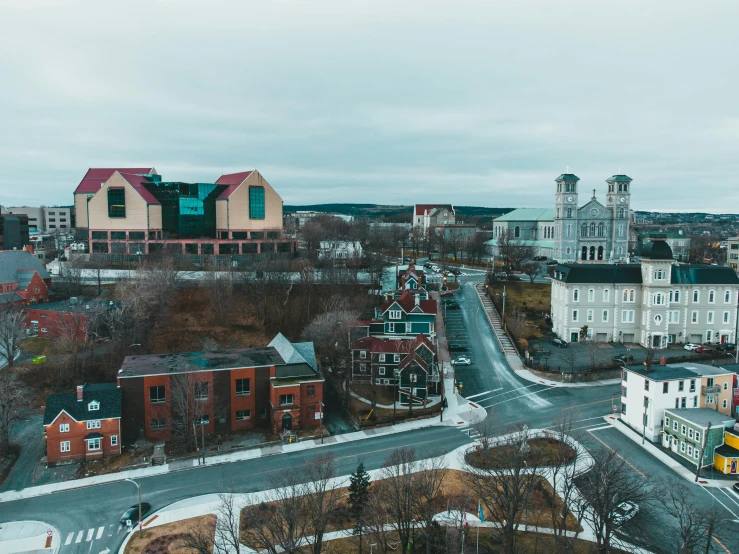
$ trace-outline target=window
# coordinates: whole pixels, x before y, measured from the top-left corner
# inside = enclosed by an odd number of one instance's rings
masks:
[[[649,391],[650,389],[650,381],[647,379],[645,379],[644,387],[645,391]],[[646,401],[646,396],[645,399]]]
[[[595,293],[594,289],[589,289],[588,292],[588,302],[594,302],[594,293]]]
[[[260,418],[266,418],[267,416],[267,410],[266,408],[262,408],[260,411]]]
[[[709,330],[707,331],[706,332],[706,342],[711,342],[713,337],[713,332]],[[712,324],[712,321],[711,322]]]
[[[724,303],[730,303],[731,299],[731,292],[730,290],[726,290],[725,292],[724,299]]]
[[[100,450],[101,448],[101,442],[100,438],[95,438],[93,439],[86,439],[87,441],[88,451],[93,451]]]
[[[307,392],[306,390],[307,397],[315,397],[315,385],[311,384],[307,385]]]
[[[693,406],[694,408],[698,407],[698,398],[699,397],[695,396],[693,398]]]
[[[699,458],[699,450],[700,449],[696,448],[694,450],[694,459],[698,460]]]
[[[577,322],[578,320],[578,310],[573,310],[572,313],[572,320],[573,322]]]
[[[724,382],[723,385],[723,389],[724,391],[728,390],[728,382]]]
[[[360,359],[366,359],[367,355],[367,352],[365,351],[360,351]]]
[[[723,322],[724,324],[728,324],[730,321],[730,312],[726,311],[724,311],[723,314]]]
[[[686,407],[686,397],[683,397],[679,400],[681,400],[681,409],[685,409]]]
[[[608,322],[609,318],[609,310],[603,310],[602,315],[602,322]]]
[[[388,333],[395,333],[395,324],[391,322],[392,323],[388,323]]]
[[[386,374],[385,371],[385,367],[379,367],[378,372],[379,375],[384,376]]]
[[[117,446],[118,444],[118,436],[116,435],[111,435],[110,440],[111,438],[111,446]]]
[[[663,384],[663,388],[662,392],[664,393],[668,393],[669,391],[669,382],[664,382]]]
[[[594,312],[592,309],[588,309],[590,310],[587,310],[587,320],[588,322],[592,322],[594,318]]]
[[[121,188],[109,188],[107,193],[108,199],[108,216],[111,218],[126,218],[125,193],[125,189]]]
[[[96,401],[91,401],[88,405],[88,411],[99,411],[100,403]]]
[[[692,311],[691,314],[691,323],[698,323],[698,311]]]
[[[250,410],[237,410],[236,413],[236,419],[237,421],[241,421],[250,420],[251,418]]]
[[[394,362],[399,362],[400,360],[400,355],[398,354],[394,354]]]
[[[165,390],[165,385],[161,385],[157,386],[149,386],[150,392],[150,403],[163,403],[166,401]]]
[[[701,438],[701,433],[698,431],[696,431],[695,434],[695,440],[696,442],[700,442]]]
[[[699,301],[699,292],[698,290],[694,290],[693,293],[693,303],[698,303]]]
[[[707,314],[707,324],[712,324],[714,321],[714,312],[712,311],[708,311]]]
[[[99,420],[91,420],[86,422],[86,427],[88,430],[101,428],[101,421]]]
[[[60,452],[64,453],[65,452],[70,452],[71,448],[71,444],[70,441],[61,441],[60,444]]]
[[[70,427],[68,423],[64,423],[66,424],[60,424],[59,427],[59,432],[61,433],[65,433],[70,431]]]
[[[678,430],[678,422],[673,420],[673,430],[676,431]]]
[[[634,321],[634,317],[635,311],[633,310],[623,310],[622,313],[622,323],[633,323]]]
[[[668,416],[665,416],[664,422],[664,426],[667,428],[669,428],[670,422],[670,420]]]
[[[199,414],[194,416],[194,423],[197,425],[206,425],[210,423],[210,421],[209,414]]]
[[[679,323],[679,311],[677,310],[673,310],[668,312],[668,323]]]
[[[250,379],[247,378],[243,379],[236,379],[235,384],[235,392],[236,396],[246,396],[250,395]]]
[[[723,399],[722,404],[722,406],[725,410],[727,407],[727,401],[728,403],[727,399]]]
[[[588,229],[587,224],[583,223],[581,226],[581,236],[586,238]]]
[[[692,458],[693,452],[692,446],[688,445],[687,448],[687,452],[689,457],[690,455]]]
[[[688,430],[688,436],[692,441],[694,433],[694,432],[692,428]]]
[[[389,318],[393,320],[397,320],[401,319],[402,310],[390,310],[389,313]]]
[[[579,289],[574,289],[573,292],[573,302],[579,302]]]
[[[208,385],[207,381],[204,383],[194,383],[194,394],[195,400],[207,400],[209,396]]]
[[[627,396],[627,388],[628,387],[624,386],[622,388],[622,395],[625,399]]]
[[[715,301],[715,290],[710,290],[709,293],[709,300],[708,298],[709,303],[714,303]]]
[[[681,425],[681,433],[682,435],[686,435],[686,425],[682,424],[684,425]]]
[[[656,293],[653,298],[655,306],[656,305],[660,305],[664,304],[664,298],[662,294],[660,293]]]
[[[604,289],[603,292],[603,302],[609,302],[610,300],[610,293],[609,289]]]
[[[679,302],[680,300],[680,292],[679,290],[675,290],[674,293],[674,302]]]
[[[624,414],[626,414],[626,404],[624,403],[622,403],[621,408],[621,412]]]
[[[287,394],[283,395],[279,395],[279,404],[282,406],[288,405],[292,405],[294,402],[294,395],[292,394]]]
[[[379,357],[379,361],[381,362],[385,362],[385,354],[380,354]]]
[[[662,316],[658,314],[654,316],[654,320],[655,322],[658,326],[660,325],[662,320]]]
[[[155,418],[150,420],[150,429],[154,431],[155,430],[165,430],[167,427],[167,418]]]
[[[679,381],[678,391],[680,392],[684,391],[684,381]]]
[[[656,270],[654,276],[655,280],[664,280],[664,276],[665,274],[664,270],[660,269],[661,270]]]
[[[249,217],[252,219],[265,219],[265,193],[263,187],[249,187]]]
[[[696,383],[695,379],[691,379],[690,382],[689,392],[695,392],[696,388],[695,387],[695,383]]]

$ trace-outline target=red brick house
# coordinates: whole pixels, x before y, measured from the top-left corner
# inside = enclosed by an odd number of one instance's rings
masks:
[[[0,251],[0,304],[12,304],[25,305],[48,302],[48,290],[51,284],[51,276],[41,263],[31,252],[24,250],[18,251]]]
[[[94,459],[121,453],[121,390],[113,383],[77,386],[77,393],[55,394],[47,396],[44,418],[47,463],[51,464],[65,461]]]
[[[318,425],[322,412],[323,378],[318,371],[313,343],[291,343],[279,333],[267,347],[183,353],[171,355],[126,356],[118,375],[118,382],[123,392],[124,413],[122,431],[126,442],[132,442],[141,436],[154,440],[169,440],[182,431],[182,425],[201,424],[205,433],[235,431],[257,427],[271,427],[274,433]]]
[[[47,337],[74,336],[80,341],[84,340],[90,330],[91,318],[95,315],[121,306],[118,302],[89,299],[91,300],[73,298],[68,300],[29,305],[24,307],[23,311],[26,315],[26,326],[31,336]]]

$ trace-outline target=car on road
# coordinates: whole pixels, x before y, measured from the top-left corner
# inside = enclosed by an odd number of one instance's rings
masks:
[[[734,343],[723,343],[716,346],[716,350],[724,352],[731,351],[735,350],[736,346]]]
[[[456,276],[460,275],[461,273],[462,272],[458,269],[455,268],[450,270],[450,273]]]
[[[463,365],[467,366],[471,365],[472,362],[470,358],[466,356],[459,356],[453,360],[451,361],[452,365]]]
[[[619,504],[613,511],[611,515],[613,523],[616,525],[621,525],[635,516],[639,510],[639,506],[633,502],[627,501]]]
[[[451,290],[448,290],[441,292],[440,296],[443,297],[452,297],[454,296],[454,292]]]
[[[735,492],[739,494],[739,483],[734,483],[732,487]]]
[[[615,362],[621,363],[625,364],[634,362],[634,358],[632,355],[623,353],[625,354],[620,354],[615,356],[611,359]]]
[[[405,262],[410,262],[413,260],[409,257],[406,257],[402,260]]]
[[[466,345],[457,343],[450,343],[448,346],[448,350],[451,352],[464,352],[468,351],[468,347]]]
[[[147,514],[151,511],[151,504],[142,501],[141,506],[141,513],[139,516],[139,508],[138,504],[130,507],[122,516],[120,521],[122,525],[126,525],[126,521],[131,521],[132,525],[137,525],[137,522],[143,518]]]
[[[702,354],[707,354],[713,352],[713,349],[707,346],[700,346],[694,350],[695,353]]]
[[[691,351],[698,350],[696,349],[700,348],[700,345],[692,343],[686,343],[683,348],[686,350]]]
[[[460,310],[460,305],[458,302],[454,301],[450,301],[445,304],[445,308],[448,310]]]
[[[566,348],[568,347],[568,343],[561,339],[557,338],[553,338],[549,340],[550,344],[551,344],[560,348]]]
[[[431,270],[432,269],[435,273],[440,273],[441,271],[441,269],[437,266],[432,266]]]

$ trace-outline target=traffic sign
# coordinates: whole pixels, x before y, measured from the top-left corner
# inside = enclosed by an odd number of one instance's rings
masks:
[[[53,531],[52,530],[48,530],[47,532],[47,536],[51,537],[53,535]]]

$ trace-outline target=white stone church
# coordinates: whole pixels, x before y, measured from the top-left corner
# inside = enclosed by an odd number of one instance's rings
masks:
[[[628,254],[629,218],[631,185],[632,179],[625,175],[615,175],[606,180],[608,186],[604,205],[597,200],[595,188],[591,199],[579,207],[579,178],[573,174],[567,173],[559,176],[556,180],[554,209],[536,209],[524,208],[515,210],[495,220],[492,240],[487,243],[496,254],[498,238],[509,230],[514,240],[523,245],[534,247],[538,256],[546,256],[564,263],[578,261],[604,262],[626,259]]]

